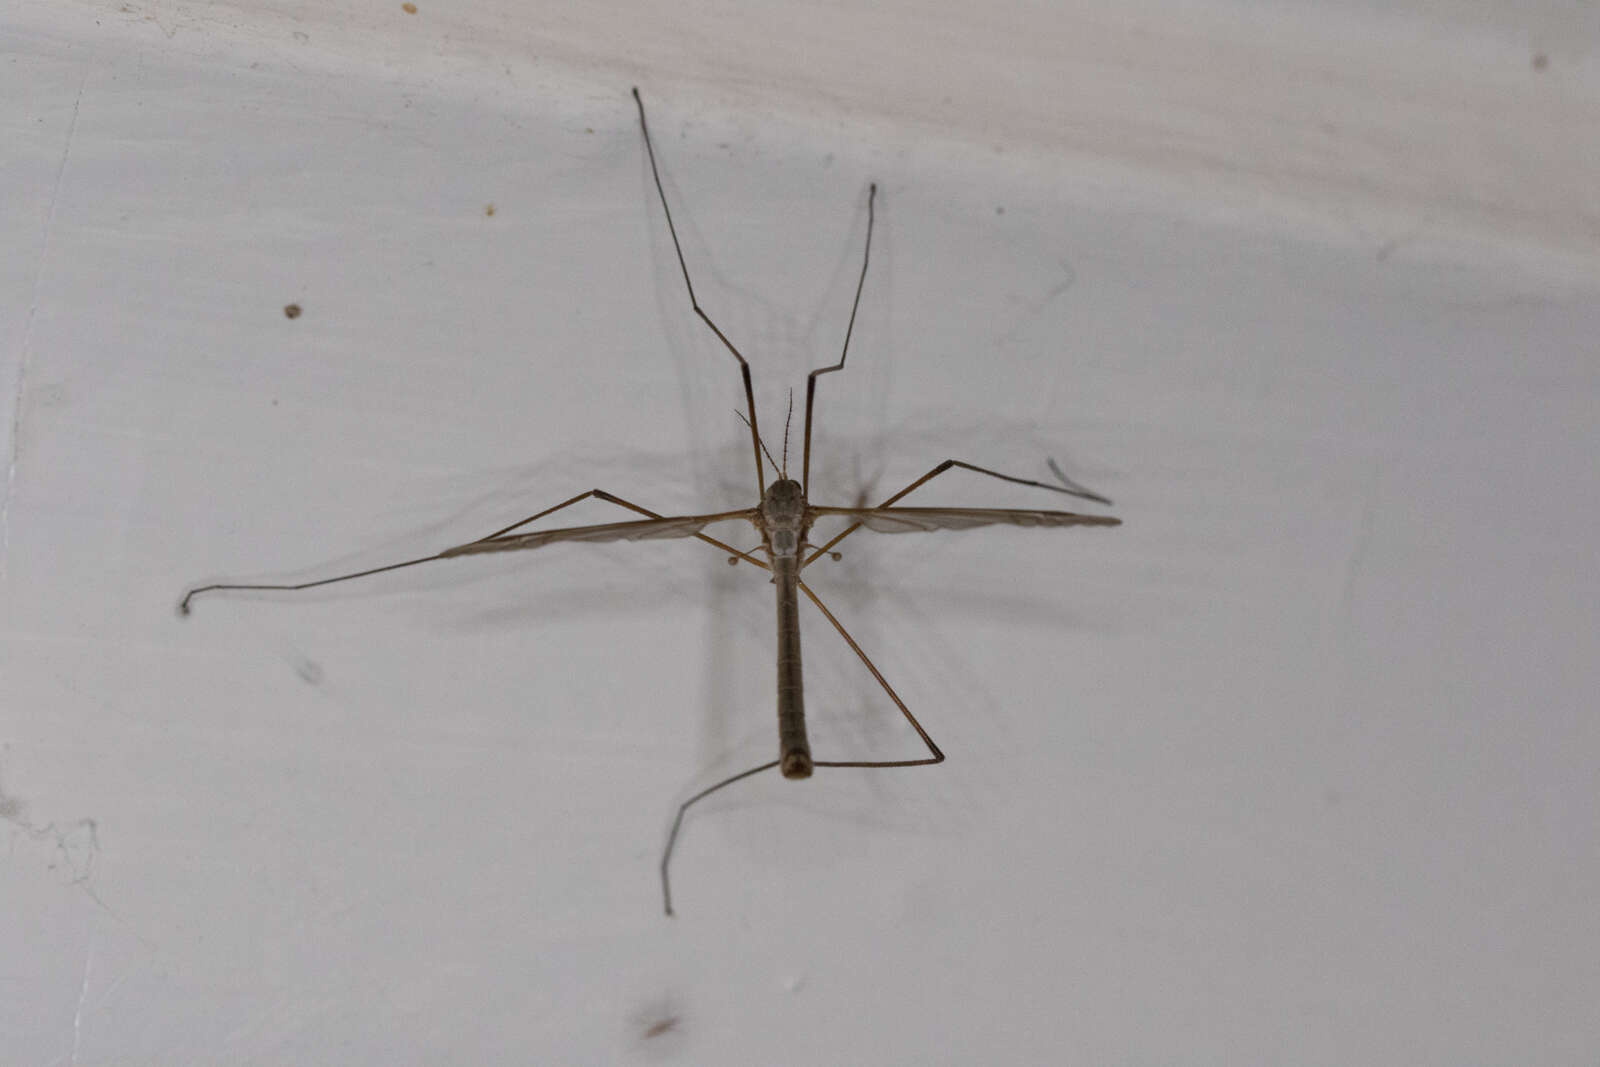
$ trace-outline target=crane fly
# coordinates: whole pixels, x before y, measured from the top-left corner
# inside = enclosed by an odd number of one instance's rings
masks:
[[[692,310],[738,364],[747,411],[741,415],[750,432],[759,504],[753,508],[668,517],[596,487],[476,540],[423,557],[298,584],[216,583],[188,589],[178,608],[187,617],[194,596],[219,591],[303,590],[437,561],[472,555],[530,550],[558,543],[696,538],[728,554],[730,564],[744,563],[769,572],[776,591],[778,757],[726,778],[694,794],[677,808],[659,866],[665,913],[672,916],[669,864],[686,812],[699,801],[739,781],[777,767],[784,778],[806,779],[819,767],[889,768],[939,764],[946,756],[876,666],[800,575],[825,555],[838,559],[834,547],[860,529],[889,534],[970,528],[997,524],[1028,527],[1115,526],[1121,521],[1113,517],[1044,509],[899,507],[897,502],[938,476],[957,468],[1013,483],[1044,489],[1107,505],[1111,501],[1070,481],[1053,461],[1048,464],[1059,485],[1022,478],[951,458],[943,461],[875,507],[843,507],[812,504],[809,499],[812,430],[818,377],[843,369],[868,270],[875,213],[876,184],[869,186],[866,239],[853,302],[838,362],[809,371],[806,382],[800,480],[792,480],[787,469],[787,426],[783,463],[774,460],[760,438],[749,362],[698,302],[662,183],[640,93],[632,91],[651,173]],[[822,760],[813,757],[805,724],[799,615],[800,596],[811,602],[876,680],[929,752],[925,757],[901,760]],[[592,497],[645,517],[609,523],[519,532],[523,527]],[[718,524],[743,521],[753,526],[762,540],[759,548],[744,552],[704,531]],[[806,539],[814,521],[825,518],[846,520],[845,528],[819,547]],[[763,452],[778,476],[768,486]]]

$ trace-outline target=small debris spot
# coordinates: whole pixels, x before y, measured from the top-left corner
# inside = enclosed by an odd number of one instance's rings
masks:
[[[496,208],[495,204],[491,202],[485,206],[485,217],[493,217],[496,213]]]
[[[1003,205],[997,205],[995,208],[995,214],[998,216],[1003,216],[1005,213],[1005,209]]]
[[[0,786],[0,818],[22,825],[26,812],[26,805],[20,798],[7,794],[2,786]]]
[[[1542,71],[1547,69],[1549,61],[1547,54],[1540,52],[1534,54],[1531,61],[1534,70]]]
[[[402,3],[401,8],[405,13],[415,15],[418,11],[416,4],[409,2]]]
[[[687,1040],[684,1009],[673,997],[659,997],[630,1014],[629,1029],[642,1045],[647,1045],[652,1058],[673,1058]]]
[[[299,317],[302,312],[301,306],[296,303],[290,303],[283,308],[283,312],[286,318],[293,320]]]
[[[308,658],[302,658],[295,666],[296,673],[304,682],[314,687],[320,685],[325,675],[324,670],[320,664]]]

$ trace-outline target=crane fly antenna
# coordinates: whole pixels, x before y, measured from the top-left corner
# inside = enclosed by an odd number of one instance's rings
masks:
[[[762,451],[766,454],[768,459],[773,463],[774,467],[782,471],[785,469],[773,458],[768,448],[758,434],[757,439]],[[747,426],[751,426],[749,420],[741,413],[736,410],[735,413]],[[753,425],[751,430],[754,432]]]
[[[786,415],[785,428],[783,443],[783,461],[780,467],[783,477],[787,478],[787,451],[793,411],[793,390],[790,388],[788,398],[788,407]]]
[[[867,230],[860,273],[839,361],[835,364],[815,369],[808,374],[805,412],[802,484],[805,498],[809,500],[809,472],[812,436],[812,418],[817,376],[842,369],[845,363],[870,259],[870,251],[875,215],[876,183],[872,183],[869,189]]]
[[[757,487],[758,495],[764,492],[765,480],[761,457],[762,451],[758,430],[750,366],[745,358],[698,303],[661,179],[639,89],[633,87],[632,94],[637,106],[640,126],[655,187],[669,228],[669,232],[694,313],[704,322],[739,363],[749,416],[747,422],[751,429],[754,457],[757,473]]]

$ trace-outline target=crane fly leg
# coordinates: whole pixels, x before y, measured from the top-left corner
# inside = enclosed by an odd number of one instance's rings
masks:
[[[1108,505],[1112,502],[1107,498],[1075,485],[1065,478],[1053,460],[1049,461],[1050,467],[1065,484],[1057,485],[1013,476],[955,459],[947,459],[879,504],[879,508],[888,507],[936,477],[954,468],[964,469],[1012,483],[1046,489]],[[852,523],[806,558],[802,565],[802,570],[815,562],[841,541],[861,527],[861,523]]]
[[[857,656],[890,698],[930,752],[929,758],[888,761],[811,761],[814,767],[890,768],[940,764],[947,757],[860,646],[814,592],[803,581],[797,586],[819,610]],[[740,781],[780,765],[775,759],[728,777],[696,793],[680,805],[671,826],[660,864],[660,874],[665,915],[673,917],[670,883],[670,862],[686,813],[690,807],[714,793]]]
[[[860,272],[839,361],[835,364],[814,369],[808,374],[804,426],[804,451],[802,473],[802,483],[805,493],[809,494],[809,475],[814,403],[818,376],[843,369],[859,307],[870,260],[870,253],[875,217],[876,183],[871,183],[867,206],[867,227]]]
[[[661,179],[641,96],[636,86],[631,91],[637,107],[640,128],[646,151],[652,177],[666,221],[674,250],[686,288],[693,313],[699,317],[739,364],[743,388],[745,395],[757,476],[757,494],[762,494],[766,486],[761,454],[761,444],[754,401],[751,371],[747,360],[698,302]]]
[[[185,593],[178,607],[179,615],[189,615],[191,600],[199,594],[220,591],[300,591],[418,565],[424,563],[449,558],[449,550],[395,563],[301,583],[215,583],[192,588]],[[630,510],[650,518],[663,518],[659,514],[603,490],[592,489],[469,543],[491,540],[592,497]],[[695,537],[735,557],[765,569],[767,564],[747,553],[742,552],[709,535],[696,532]]]
[[[685,814],[692,805],[730,785],[764,771],[777,767],[780,761],[772,760],[728,777],[698,792],[680,805],[673,821],[660,863],[660,874],[665,915],[674,916],[671,900],[669,865]]]
[[[574,497],[554,507],[536,514],[479,539],[485,541],[501,536],[536,520],[591,497],[626,508],[649,518],[664,518],[660,514],[603,490],[597,488]],[[764,568],[768,565],[748,553],[737,550],[717,539],[701,533],[695,533],[696,538],[730,554],[731,562],[742,560]]]
[[[865,652],[814,592],[802,580],[798,587],[824,616],[856,655],[896,706],[931,753],[927,758],[891,761],[835,761],[813,760],[814,767],[902,767],[939,764],[945,760],[945,755]]]

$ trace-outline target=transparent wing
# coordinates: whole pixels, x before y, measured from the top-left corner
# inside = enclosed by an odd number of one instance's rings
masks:
[[[814,517],[836,516],[848,519],[872,531],[886,533],[922,532],[945,529],[965,529],[996,524],[1033,527],[1088,526],[1120,526],[1120,520],[1114,517],[1082,514],[1050,510],[1024,509],[889,507],[885,508],[850,508],[814,506],[810,510]]]
[[[693,537],[710,524],[733,519],[743,519],[754,522],[756,517],[754,508],[720,513],[672,517],[535,531],[489,538],[453,547],[439,554],[443,558],[474,554],[534,549],[558,542],[605,542],[623,540],[645,540]]]

